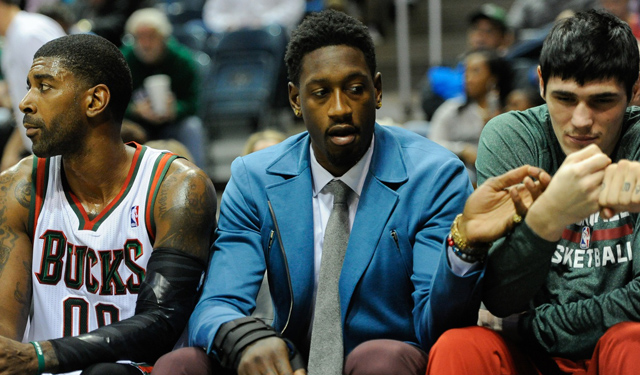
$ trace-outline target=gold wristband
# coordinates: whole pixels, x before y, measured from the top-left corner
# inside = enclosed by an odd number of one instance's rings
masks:
[[[456,248],[463,253],[470,255],[484,255],[488,250],[492,244],[491,242],[487,243],[476,243],[472,244],[468,242],[464,236],[460,234],[458,227],[458,223],[463,214],[458,214],[454,220],[451,227],[451,238]]]

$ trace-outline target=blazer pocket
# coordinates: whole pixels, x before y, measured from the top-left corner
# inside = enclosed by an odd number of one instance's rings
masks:
[[[390,236],[401,259],[404,266],[406,275],[410,279],[412,272],[412,248],[409,242],[407,237],[402,233],[394,229],[390,231]]]

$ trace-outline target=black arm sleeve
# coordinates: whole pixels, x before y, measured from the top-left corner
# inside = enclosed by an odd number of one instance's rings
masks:
[[[157,358],[172,349],[184,329],[197,300],[198,290],[205,265],[201,260],[174,249],[166,248],[158,248],[154,250],[147,266],[147,275],[141,286],[137,299],[135,315],[129,318],[78,336],[60,338],[51,341],[59,362],[58,372],[66,372],[82,369],[93,363],[112,362],[125,359],[140,362],[154,363]]]
[[[285,342],[289,351],[289,357],[291,366],[294,371],[305,368],[305,362],[300,353],[289,339],[283,338],[272,328],[259,319],[251,317],[245,317],[233,320],[221,325],[216,335],[213,343],[215,351],[219,353],[218,360],[223,367],[234,370],[238,368],[244,349],[259,340],[271,337],[281,337]]]

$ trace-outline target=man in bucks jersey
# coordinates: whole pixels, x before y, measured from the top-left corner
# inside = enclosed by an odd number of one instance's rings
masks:
[[[28,157],[0,176],[0,336],[0,374],[63,372],[85,369],[85,373],[140,374],[139,369],[128,364],[112,364],[119,360],[150,363],[173,347],[183,330],[195,302],[197,289],[205,266],[215,221],[216,201],[214,189],[209,178],[192,164],[171,154],[134,144],[124,145],[120,137],[121,120],[131,94],[131,77],[126,63],[118,49],[104,38],[91,35],[73,35],[54,40],[44,45],[36,54],[27,79],[28,92],[20,104],[27,133],[33,142],[34,157]]]
[[[503,114],[488,123],[481,136],[477,164],[479,182],[526,164],[544,169],[553,176],[547,188],[531,206],[524,220],[507,236],[493,245],[487,258],[482,300],[492,314],[503,317],[515,313],[510,325],[503,322],[501,334],[483,327],[462,328],[445,333],[430,351],[428,374],[640,374],[640,361],[637,354],[640,350],[640,239],[638,235],[640,196],[640,108],[628,106],[638,91],[638,44],[628,25],[609,13],[594,10],[577,14],[555,25],[543,45],[538,71],[540,92],[547,104],[524,111]],[[468,242],[476,242],[477,231],[465,224],[472,218],[463,216],[457,226]]]

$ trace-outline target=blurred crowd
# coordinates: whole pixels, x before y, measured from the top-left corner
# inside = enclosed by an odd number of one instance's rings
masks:
[[[446,65],[430,67],[421,86],[421,104],[427,123],[426,130],[427,136],[456,153],[466,164],[473,182],[475,182],[475,164],[478,142],[482,130],[487,121],[501,113],[512,110],[524,110],[544,103],[540,93],[538,71],[538,58],[545,38],[556,21],[571,16],[577,12],[593,8],[604,8],[629,24],[636,38],[640,37],[638,17],[638,2],[633,0],[583,0],[561,1],[515,0],[508,9],[492,3],[485,3],[468,13],[467,48],[456,61]]]
[[[307,14],[327,8],[341,10],[363,20],[377,45],[385,42],[393,28],[395,4],[392,0],[76,0],[0,0],[0,26],[2,65],[0,71],[0,145],[3,151],[0,169],[7,169],[30,152],[30,142],[21,126],[20,100],[26,91],[23,83],[34,51],[45,42],[65,34],[93,33],[104,37],[120,47],[132,71],[134,92],[123,127],[123,140],[141,142],[170,140],[216,180],[225,180],[225,174],[216,177],[216,163],[227,169],[230,160],[241,153],[241,146],[229,149],[234,140],[240,145],[254,132],[272,128],[286,134],[296,131],[295,121],[287,100],[283,56],[288,35]],[[420,132],[454,152],[466,163],[473,181],[477,143],[484,124],[497,114],[511,110],[521,110],[544,103],[538,93],[537,60],[543,40],[556,20],[588,8],[605,8],[628,23],[636,36],[640,38],[640,20],[636,0],[514,0],[508,8],[486,2],[468,12],[467,48],[456,61],[429,68],[422,82],[416,82],[413,87],[419,87],[425,122]],[[413,7],[421,0],[411,0],[407,3]],[[262,40],[257,30],[268,36],[268,40]],[[225,160],[219,153],[229,154]]]

